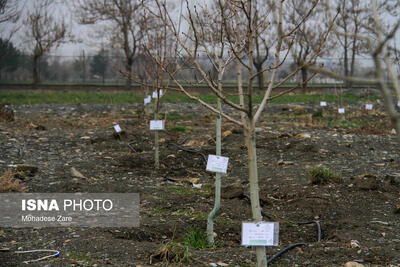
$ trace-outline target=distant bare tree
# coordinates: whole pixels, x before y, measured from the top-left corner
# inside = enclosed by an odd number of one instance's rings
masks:
[[[348,1],[338,1],[338,8],[340,8],[340,14],[337,21],[337,27],[341,32],[345,33],[344,35],[340,34],[336,34],[337,40],[343,50],[338,52],[343,54],[343,70],[345,76],[354,76],[355,70],[355,59],[356,55],[360,54],[362,48],[363,42],[355,37],[360,34],[363,28],[362,24],[366,22],[369,9],[368,4],[359,0],[352,0]],[[346,83],[347,87],[352,87],[352,81],[347,81]]]
[[[388,17],[397,18],[400,4],[397,0],[387,0],[381,1],[371,0],[371,4],[366,14],[366,20],[362,23],[363,31],[358,33],[342,31],[340,27],[336,24],[333,28],[336,34],[350,38],[354,38],[365,44],[365,49],[364,54],[368,56],[374,63],[374,71],[370,77],[366,78],[361,78],[350,75],[336,73],[321,67],[313,66],[307,66],[312,70],[339,80],[354,83],[360,83],[375,86],[381,90],[384,100],[385,107],[393,126],[400,140],[400,84],[398,75],[394,71],[396,61],[391,60],[390,47],[400,27],[400,20],[388,20]],[[329,1],[326,2],[327,10],[327,18],[331,17],[331,11],[338,7],[331,7]],[[389,79],[390,85],[385,79],[385,74],[387,74]]]
[[[125,72],[131,73],[133,63],[143,37],[143,16],[142,1],[134,0],[77,0],[75,4],[76,6],[77,15],[81,24],[94,24],[100,22],[111,22],[112,25],[106,33],[112,45],[115,45],[123,51],[125,56]],[[129,85],[131,81],[127,79],[127,85]]]
[[[40,61],[43,55],[52,49],[56,48],[61,44],[69,40],[72,36],[69,32],[69,30],[63,18],[57,18],[53,15],[56,7],[52,1],[48,0],[42,0],[33,2],[33,6],[27,13],[27,15],[23,22],[25,29],[23,38],[26,40],[29,45],[26,49],[31,49],[33,65],[32,72],[33,83],[36,84],[40,83]]]
[[[89,60],[85,53],[85,50],[82,50],[78,58],[78,59],[75,60],[73,64],[75,69],[75,71],[79,73],[79,77],[81,82],[86,82],[88,65]]]
[[[4,40],[10,40],[14,34],[19,29],[19,25],[16,23],[19,19],[22,11],[23,4],[21,4],[21,1],[15,0],[0,0],[0,24],[6,24],[7,22],[7,27],[3,26],[0,27],[0,37]]]
[[[307,59],[314,54],[317,49],[319,49],[318,57],[324,55],[331,49],[333,42],[327,41],[322,49],[320,49],[319,45],[322,41],[324,37],[324,34],[327,30],[328,25],[321,23],[316,23],[319,21],[323,21],[323,14],[320,9],[324,6],[322,5],[317,5],[319,1],[309,0],[292,0],[289,2],[290,8],[286,9],[290,12],[287,15],[288,27],[293,27],[299,23],[304,17],[309,16],[308,20],[304,23],[303,23],[296,29],[293,41],[294,48],[291,50],[295,63],[297,67],[302,66]],[[307,68],[301,68],[301,79],[303,88],[307,88],[307,81],[309,77],[308,70]],[[317,58],[316,56],[312,62],[312,64],[316,62]],[[312,9],[313,13],[308,14]]]
[[[0,23],[11,21],[11,22],[15,22],[18,18],[20,14],[21,10],[19,7],[18,1],[14,0],[0,0]]]
[[[255,30],[256,34],[255,35],[254,46],[255,46],[254,50],[254,54],[253,63],[255,68],[257,72],[258,86],[259,90],[264,90],[264,71],[263,73],[264,64],[267,60],[269,56],[269,52],[271,47],[273,46],[270,40],[274,38],[269,37],[270,32],[265,30],[269,25],[270,21],[265,16],[259,15],[265,13],[264,9],[268,6],[262,1],[256,0],[258,1],[254,1],[254,24],[256,25]]]

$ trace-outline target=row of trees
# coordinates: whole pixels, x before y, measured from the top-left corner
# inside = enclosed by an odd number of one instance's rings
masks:
[[[85,50],[81,50],[80,55],[76,56],[58,56],[45,54],[40,60],[39,67],[40,81],[83,83],[100,82],[105,81],[118,84],[125,84],[126,78],[119,73],[119,69],[124,69],[124,56],[115,52],[108,51],[104,49],[100,49],[95,55],[89,55]],[[4,40],[0,38],[0,81],[19,81],[24,82],[32,79],[32,57],[15,47],[11,41]],[[357,60],[356,76],[361,77],[368,77],[373,73],[372,62],[365,59]],[[142,66],[152,64],[150,57],[143,55],[136,55],[132,68],[132,72],[144,74]],[[336,72],[343,73],[342,62],[339,58],[318,60],[330,66],[329,69]],[[293,58],[288,58],[280,70],[279,75],[280,78],[285,76],[296,68],[297,66]],[[226,67],[226,73],[222,79],[226,82],[234,82],[236,78],[236,64],[232,62]],[[193,80],[199,80],[200,76],[198,72],[194,70],[188,69],[179,73],[180,79]],[[198,60],[205,68],[213,72],[213,67],[205,56]],[[313,82],[321,83],[328,82],[333,82],[333,80],[322,76],[313,78]],[[289,82],[296,83],[302,79],[301,73],[290,78]],[[247,77],[247,71],[243,70],[243,76]],[[384,78],[388,81],[388,76]]]
[[[91,1],[83,0],[73,1],[73,6],[70,10],[75,16],[67,22],[68,14],[63,13],[62,9],[68,3],[60,4],[60,1],[46,0],[31,1],[11,0],[1,0],[0,7],[0,37],[8,42],[13,35],[24,52],[30,55],[32,67],[32,79],[35,84],[40,82],[41,63],[44,57],[63,43],[80,41],[78,37],[74,35],[71,28],[74,23],[89,25],[91,38],[100,39],[102,43],[107,42],[106,49],[123,58],[122,66],[125,72],[143,68],[134,65],[151,64],[142,60],[146,53],[143,48],[148,40],[144,35],[146,28],[153,27],[151,22],[144,19],[146,1],[130,0],[121,0]],[[340,65],[335,68],[346,76],[358,74],[360,65],[355,64],[358,56],[364,56],[367,49],[364,41],[353,37],[365,31],[365,26],[368,22],[370,4],[364,1],[355,0],[347,1],[336,0],[331,4],[340,8],[336,22],[338,29],[346,33],[345,35],[335,33],[329,36],[322,48],[318,46],[324,33],[328,27],[325,9],[318,1],[309,1],[291,0],[286,3],[292,7],[283,11],[287,28],[294,24],[298,19],[309,15],[308,21],[296,29],[296,34],[290,42],[292,48],[287,57],[294,58],[287,68],[297,68],[319,48],[318,56],[340,58]],[[274,61],[274,56],[271,50],[273,46],[271,32],[260,27],[255,30],[259,32],[255,41],[254,66],[258,73],[257,80],[259,90],[264,87],[268,78],[261,70],[267,65]],[[268,8],[263,1],[254,1],[255,23],[261,22],[264,18],[262,14]],[[378,9],[390,13],[395,11],[392,1],[383,1]],[[301,68],[301,78],[305,88],[309,76],[307,68]],[[168,1],[173,9],[178,10],[181,6],[182,1]],[[312,13],[308,14],[309,9],[315,6]],[[1,55],[1,62],[7,59]],[[314,57],[313,64],[318,60]],[[347,82],[348,87],[353,83]],[[362,72],[367,76],[369,72]]]
[[[0,38],[0,80],[7,81],[29,81],[32,74],[32,66],[34,65],[40,81],[44,80],[58,82],[69,82],[78,81],[83,83],[90,82],[100,82],[105,83],[106,79],[116,82],[122,79],[117,70],[116,66],[120,65],[121,58],[110,55],[106,50],[102,49],[94,56],[87,56],[83,50],[80,55],[72,60],[68,58],[66,60],[61,57],[52,57],[44,54],[36,64],[31,56],[25,54],[15,47],[12,42]]]
[[[389,19],[394,17],[400,5],[397,1],[379,1],[373,0],[369,2],[346,1],[350,8],[341,1],[281,1],[257,0],[252,1],[226,0],[217,0],[197,5],[185,0],[186,12],[178,11],[164,0],[155,0],[150,2],[143,2],[145,32],[149,42],[143,44],[143,48],[154,60],[159,78],[156,83],[157,89],[170,90],[178,90],[216,114],[216,154],[221,154],[221,126],[223,119],[235,124],[243,129],[244,141],[247,148],[248,178],[252,216],[255,222],[263,221],[262,211],[259,197],[256,144],[256,127],[266,106],[273,97],[273,90],[300,72],[304,79],[286,93],[303,86],[315,75],[321,74],[345,81],[349,86],[354,82],[363,82],[380,89],[384,97],[386,109],[400,138],[400,115],[395,105],[400,101],[400,90],[398,76],[394,71],[397,62],[392,62],[389,51],[397,53],[393,40],[400,25],[400,21]],[[319,64],[317,59],[324,53],[328,53],[330,40],[335,37],[345,45],[344,53],[345,69],[343,74],[334,72]],[[191,93],[191,89],[199,81],[181,81],[179,73],[186,70],[191,70],[199,74],[199,78],[218,98],[217,106],[210,105]],[[230,101],[223,89],[222,83],[227,67],[231,63],[236,64],[236,74],[240,104]],[[355,55],[361,51],[373,61],[374,72],[367,78],[354,77]],[[213,218],[219,209],[221,177],[216,174],[215,205],[208,218],[207,235],[209,243],[213,245]],[[266,81],[261,83],[260,90],[263,95],[260,105],[253,104],[254,88],[253,82],[265,73]],[[296,67],[284,77],[278,75],[290,54],[295,58]],[[267,266],[266,248],[256,246],[257,266]],[[208,70],[199,60],[202,56],[206,56],[213,68]],[[131,79],[140,82],[140,77],[126,70],[125,75]],[[389,73],[393,91],[384,80],[384,71]],[[223,109],[222,102],[236,110],[240,115]],[[159,82],[166,76],[174,88]],[[351,19],[344,12],[350,12],[355,15]],[[183,13],[186,24],[181,22]],[[246,77],[243,76],[243,70],[247,71]],[[182,32],[183,25],[188,28]],[[157,25],[154,32],[152,25]],[[142,82],[148,86],[150,82]],[[353,27],[359,21],[358,27]]]

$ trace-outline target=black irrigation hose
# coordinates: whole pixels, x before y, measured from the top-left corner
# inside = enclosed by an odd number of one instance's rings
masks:
[[[298,246],[302,246],[307,244],[304,243],[295,243],[283,249],[277,253],[268,260],[267,259],[267,264],[270,264],[283,254],[292,249]],[[308,221],[306,222],[295,222],[295,224],[300,225],[304,225],[311,224],[315,223],[317,226],[318,242],[320,242],[322,238],[322,229],[319,221]],[[271,216],[267,214],[261,209],[261,212],[262,216],[266,217],[271,220],[272,218]],[[246,199],[250,200],[250,197],[247,195],[245,195]]]
[[[298,246],[307,245],[304,243],[295,243],[283,249],[276,254],[268,260],[267,259],[267,264],[271,263],[284,253],[285,253],[291,249],[292,249]],[[322,229],[319,221],[308,221],[306,222],[296,222],[297,225],[304,225],[311,224],[315,223],[317,225],[318,237],[318,242],[320,242],[322,238]]]
[[[137,151],[133,148],[131,144],[135,143],[133,142],[129,143],[127,143],[127,146],[131,149],[133,153],[137,153]]]
[[[283,254],[292,249],[299,246],[303,246],[307,244],[304,243],[295,243],[283,249],[267,260],[267,264],[269,264],[276,260],[278,258]],[[174,146],[183,151],[187,152],[201,155],[204,161],[207,163],[207,160],[206,155],[198,151],[184,148],[179,145],[181,145],[187,140],[187,136],[182,140],[184,141],[179,142],[176,144],[174,144]],[[296,222],[297,225],[302,225],[311,224],[315,223],[317,225],[318,237],[318,242],[320,242],[322,238],[322,231],[321,226],[319,221],[310,221],[306,222]],[[261,212],[262,216],[269,218],[267,219],[272,219],[272,216],[266,214],[261,208]],[[130,145],[134,142],[130,143],[127,143],[128,147],[135,153],[138,152]],[[247,198],[246,199],[250,200],[250,197],[247,195],[243,195]]]
[[[296,222],[296,224],[300,225],[304,225],[311,224],[315,223],[317,226],[318,242],[320,242],[322,238],[322,229],[319,221],[309,221],[307,222]]]
[[[185,151],[187,152],[201,155],[204,161],[207,163],[207,157],[202,153],[198,151],[190,149],[185,148],[181,146],[181,145],[185,143],[188,138],[189,137],[184,137],[184,139],[176,144],[173,145],[180,150]]]
[[[274,256],[267,260],[267,264],[269,264],[276,260],[279,257],[283,254],[292,249],[298,246],[303,246],[307,244],[304,243],[297,243],[293,244],[283,249],[276,254]]]
[[[189,149],[184,148],[178,145],[174,145],[179,149],[187,152],[198,154],[202,156],[203,160],[207,163],[207,159],[205,155],[206,154],[201,153],[201,152]]]
[[[272,216],[271,216],[266,213],[261,209],[261,215],[265,217],[266,217],[271,220],[272,218]],[[249,201],[251,201],[250,197],[248,195],[244,195],[245,198]]]

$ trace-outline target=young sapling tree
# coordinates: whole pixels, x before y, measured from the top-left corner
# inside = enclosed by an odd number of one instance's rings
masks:
[[[266,19],[255,22],[255,7],[253,1],[216,0],[215,2],[220,8],[216,19],[222,23],[224,31],[224,47],[229,47],[228,55],[233,54],[246,72],[245,79],[247,100],[246,105],[237,104],[229,100],[226,93],[218,85],[200,63],[198,55],[202,48],[203,34],[196,23],[196,10],[192,11],[191,6],[186,2],[188,10],[187,19],[190,34],[183,34],[177,30],[179,28],[169,12],[165,12],[166,6],[164,1],[156,0],[157,7],[152,12],[163,21],[167,28],[174,36],[182,50],[179,56],[183,59],[174,71],[170,71],[160,64],[171,80],[179,90],[191,99],[195,100],[213,112],[229,121],[234,123],[243,128],[245,136],[247,151],[251,207],[254,222],[262,222],[262,217],[259,196],[256,144],[256,126],[266,105],[270,98],[272,90],[285,82],[296,74],[305,64],[296,69],[281,80],[277,81],[277,75],[291,49],[290,41],[296,30],[308,17],[303,17],[294,27],[286,31],[283,30],[283,9],[288,7],[284,1],[267,1],[268,7],[263,14],[257,15]],[[254,94],[253,83],[260,71],[254,71],[255,40],[261,32],[255,29],[262,29],[271,33],[274,38],[271,49],[274,54],[274,59],[272,64],[263,68],[261,73],[269,72],[269,80],[267,86],[263,91],[263,98],[260,105],[255,105],[253,101]],[[177,73],[182,69],[184,64],[191,64],[197,71],[210,90],[225,104],[245,114],[243,121],[230,114],[211,105],[191,93],[189,88],[179,80]],[[265,247],[256,247],[257,266],[267,266]],[[327,36],[327,32],[318,48],[306,62],[310,63],[318,54]],[[234,13],[243,21],[238,26]],[[267,26],[259,25],[267,22]],[[244,26],[247,31],[242,31]]]

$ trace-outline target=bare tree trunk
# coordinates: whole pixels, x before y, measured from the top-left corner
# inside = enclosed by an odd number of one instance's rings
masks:
[[[221,173],[216,173],[215,188],[215,195],[214,206],[213,210],[209,213],[207,223],[207,241],[210,246],[214,245],[214,219],[216,215],[220,208],[221,190]],[[216,121],[216,155],[221,155],[221,132],[222,118],[219,114]],[[221,69],[222,61],[221,57],[219,60],[218,81],[218,88],[221,93],[222,91],[222,82],[223,72]],[[222,112],[222,107],[221,100],[219,97],[217,100],[217,108],[219,112]]]
[[[125,66],[125,71],[130,74],[131,74],[132,70],[133,60],[133,58],[128,57]],[[131,79],[126,79],[126,81],[125,85],[129,87],[131,84]]]
[[[253,217],[254,222],[261,222],[262,220],[261,208],[259,198],[258,176],[257,165],[256,145],[255,134],[255,126],[253,122],[248,118],[248,125],[249,129],[246,135],[246,144],[248,152],[248,162],[249,176],[250,192],[251,206]],[[256,248],[257,263],[257,267],[267,267],[266,248],[258,246]]]
[[[214,219],[216,215],[220,208],[221,190],[221,173],[216,173],[215,188],[215,195],[214,206],[213,210],[209,213],[207,223],[207,237],[208,243],[210,246],[214,245],[214,226],[213,228],[214,223]],[[220,115],[218,115],[216,123],[216,155],[221,155],[221,129],[222,119]],[[218,97],[218,110],[221,110],[221,101]]]
[[[302,80],[302,84],[303,82],[302,87],[304,91],[307,87],[307,83],[306,82],[308,78],[308,70],[306,68],[302,68],[301,70]]]
[[[257,72],[259,72],[258,76],[257,74],[258,83],[258,87],[260,91],[264,89],[264,73],[261,72],[262,68],[262,63],[260,64],[254,64],[255,67]]]
[[[159,137],[158,130],[155,130],[155,139],[154,143],[155,151],[154,157],[155,163],[155,168],[158,169],[159,169]],[[158,96],[155,102],[154,120],[158,120],[159,106],[159,100],[158,89],[157,92],[157,96]]]
[[[32,72],[33,78],[32,76],[33,82],[33,84],[40,84],[40,56],[36,55],[33,56],[33,60],[32,67],[33,67]]]
[[[346,77],[349,76],[349,71],[348,54],[348,38],[346,35],[344,38],[344,74]],[[349,87],[350,86],[348,81],[345,82],[346,86],[347,87]]]
[[[352,77],[354,76],[355,62],[355,57],[357,50],[357,43],[356,45],[357,38],[355,36],[353,37],[352,46],[351,64],[350,67],[350,76]],[[352,83],[350,80],[348,83],[348,87],[350,88],[352,87]],[[356,26],[355,32],[357,32],[358,25],[356,23],[355,28]]]
[[[239,100],[239,104],[241,108],[244,108],[244,95],[243,91],[242,72],[242,66],[240,62],[241,61],[237,61],[237,76],[238,88]],[[245,125],[246,119],[246,115],[244,112],[240,112],[241,116],[241,120]]]

